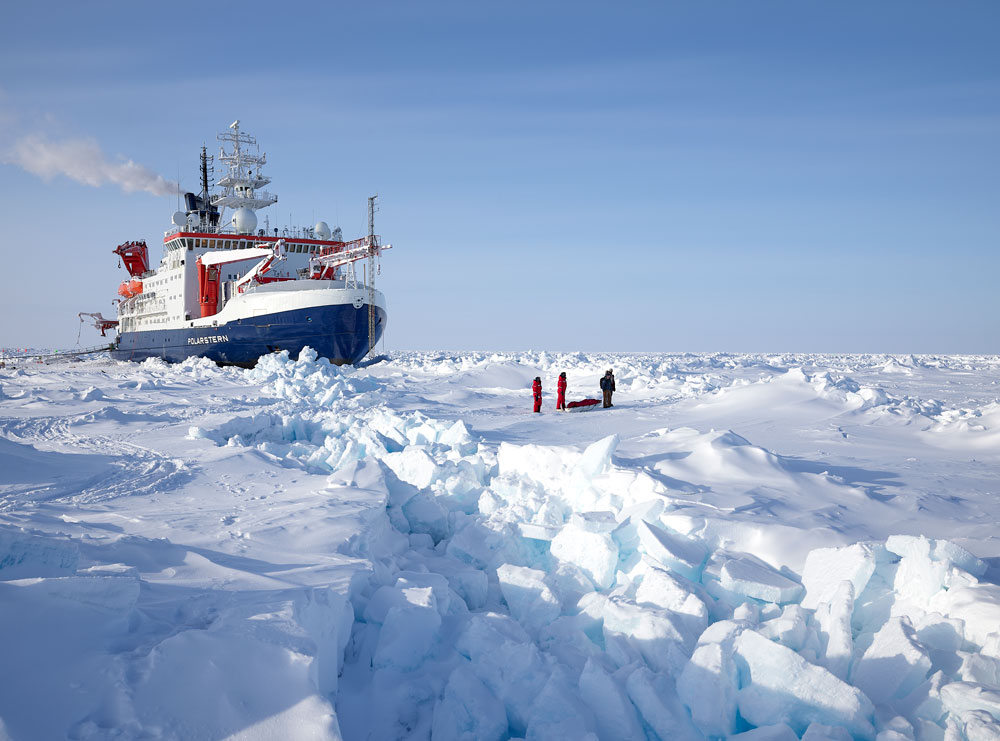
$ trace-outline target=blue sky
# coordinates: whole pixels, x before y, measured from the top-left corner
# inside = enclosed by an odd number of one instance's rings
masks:
[[[198,148],[238,117],[267,151],[278,204],[265,211],[273,223],[339,222],[349,237],[365,231],[365,196],[379,192],[378,231],[397,247],[385,255],[379,286],[389,300],[388,349],[681,350],[996,353],[1000,337],[1000,47],[1000,4],[963,2],[380,3],[244,3],[236,13],[213,4],[197,15],[176,4],[42,2],[5,8],[0,26],[0,202],[6,231],[0,345],[70,346],[77,340],[77,311],[109,312],[122,271],[109,251],[123,241],[142,237],[159,246],[175,199],[31,174],[12,162],[9,152],[28,135],[55,141],[90,139],[113,160],[122,155],[194,191]]]

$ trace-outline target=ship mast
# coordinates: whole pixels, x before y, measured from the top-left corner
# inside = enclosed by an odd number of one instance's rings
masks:
[[[266,153],[261,153],[255,137],[240,131],[240,121],[236,120],[229,127],[230,131],[221,133],[216,138],[221,142],[218,160],[226,167],[226,174],[218,180],[217,184],[222,192],[212,198],[212,204],[220,209],[220,216],[225,208],[257,210],[276,203],[278,199],[276,195],[260,190],[272,180],[262,173],[262,168],[266,163]],[[227,152],[225,147],[228,142],[233,151]]]
[[[374,350],[376,329],[375,291],[374,284],[375,270],[374,259],[378,249],[378,238],[374,232],[374,223],[375,203],[378,194],[368,197],[368,233],[366,243],[368,249],[367,258],[368,298],[368,330],[369,346],[368,353],[372,354]]]

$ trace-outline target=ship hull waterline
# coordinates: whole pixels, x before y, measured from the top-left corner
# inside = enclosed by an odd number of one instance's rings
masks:
[[[381,307],[375,306],[376,318],[374,337],[369,338],[368,307],[367,302],[356,309],[352,303],[290,310],[231,320],[216,326],[189,327],[121,333],[110,355],[117,360],[140,361],[150,358],[159,358],[168,362],[181,362],[192,357],[204,357],[222,365],[253,367],[261,356],[286,349],[294,359],[306,345],[336,365],[357,364],[381,338],[387,314]]]

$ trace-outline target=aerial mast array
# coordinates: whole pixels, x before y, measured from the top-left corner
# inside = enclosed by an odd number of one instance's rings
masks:
[[[375,344],[376,328],[375,292],[374,284],[375,268],[375,256],[378,249],[378,238],[374,232],[374,223],[375,203],[378,194],[368,197],[368,232],[366,245],[368,249],[367,263],[368,281],[368,322],[369,354],[373,353]]]

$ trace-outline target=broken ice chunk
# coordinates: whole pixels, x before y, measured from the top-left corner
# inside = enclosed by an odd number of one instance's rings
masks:
[[[419,492],[403,505],[402,511],[409,525],[410,532],[430,534],[436,544],[448,536],[448,513],[435,499],[423,492]]]
[[[760,626],[759,631],[762,635],[795,651],[800,651],[805,645],[808,635],[808,613],[798,605],[786,605],[781,616],[767,621]]]
[[[690,581],[686,585],[681,579],[661,569],[645,565],[642,579],[635,593],[636,603],[645,604],[672,611],[679,614],[688,631],[699,635],[708,626],[708,610],[704,601],[690,591]]]
[[[438,612],[442,615],[468,613],[467,606],[461,597],[453,591],[446,576],[436,573],[408,571],[400,571],[397,576],[395,587],[399,589],[429,587],[435,599]]]
[[[964,724],[964,737],[970,741],[1000,741],[1000,721],[988,712],[979,710],[971,710],[961,714],[961,720]]]
[[[459,666],[450,675],[442,697],[435,706],[431,731],[432,739],[444,741],[455,741],[467,739],[500,740],[506,736],[508,728],[507,718],[503,705],[475,675],[467,666]]]
[[[629,698],[638,710],[642,720],[660,739],[671,739],[671,741],[694,741],[703,737],[693,726],[687,714],[676,695],[673,684],[667,676],[655,673],[645,667],[639,667],[626,678],[626,688]]]
[[[555,620],[560,615],[561,607],[558,599],[549,588],[545,581],[546,572],[507,563],[496,569],[501,591],[513,616],[523,625],[531,630],[537,630]]]
[[[470,521],[450,538],[447,543],[446,551],[448,555],[481,569],[489,566],[496,552],[503,545],[503,538],[499,533],[475,522]]]
[[[471,661],[474,673],[505,706],[512,733],[522,734],[527,726],[532,706],[547,681],[549,673],[540,653],[522,627],[509,616],[491,613],[472,615],[456,643],[456,649]]]
[[[438,442],[449,446],[458,451],[463,455],[470,455],[476,451],[477,444],[473,441],[468,429],[462,420],[458,420],[449,428],[439,436]]]
[[[734,558],[726,561],[722,566],[720,580],[722,587],[738,594],[768,602],[783,604],[797,601],[802,597],[803,586],[791,580],[764,564],[744,558]]]
[[[668,611],[643,608],[622,598],[615,597],[605,600],[601,615],[603,619],[603,629],[606,643],[611,636],[618,635],[625,637],[630,645],[637,650],[652,669],[669,673],[675,676],[681,671],[687,661],[689,646],[694,643],[695,636],[685,634],[684,625],[677,615]]]
[[[874,739],[875,733],[872,723],[874,706],[862,692],[840,680],[825,669],[811,664],[790,649],[772,642],[755,631],[745,630],[734,640],[741,687],[737,694],[737,705],[741,716],[755,726],[786,722],[796,733],[804,733],[811,722],[844,727],[857,738]]]
[[[737,693],[739,687],[737,667],[734,656],[734,639],[746,626],[732,621],[720,621],[708,627],[699,638],[697,646],[678,679],[677,686],[678,696],[690,711],[693,722],[701,732],[710,737],[726,736],[736,731]]]
[[[960,546],[949,541],[929,539],[924,536],[894,535],[888,537],[885,544],[887,550],[901,557],[921,557],[956,566],[977,577],[983,576],[987,567],[985,563]]]
[[[874,548],[867,544],[859,543],[841,548],[821,548],[810,551],[806,558],[802,574],[802,582],[806,591],[801,603],[804,608],[813,609],[833,598],[843,580],[848,580],[852,583],[854,595],[860,595],[864,590],[876,568],[876,556]]]
[[[610,532],[615,529],[618,525],[613,513],[609,511],[590,511],[588,512],[572,513],[570,517],[570,523],[582,530],[593,532]]]
[[[843,728],[823,724],[816,722],[812,722],[808,727],[806,731],[802,736],[802,741],[852,741],[852,737],[850,733]]]
[[[958,674],[963,681],[973,682],[994,689],[1000,689],[1000,660],[984,655],[976,653],[965,653],[962,657],[962,663]]]
[[[964,637],[969,640],[984,647],[984,652],[1000,658],[1000,642],[990,634],[995,634],[1000,624],[1000,585],[982,583],[974,585],[961,587],[951,587],[936,594],[931,601],[930,608],[946,615],[959,616],[964,622]]]
[[[401,480],[411,484],[419,489],[423,489],[427,487],[438,478],[438,466],[425,450],[415,447],[408,447],[402,451],[390,453],[383,456],[382,460]]]
[[[581,701],[577,682],[571,680],[566,669],[557,666],[535,698],[525,736],[526,741],[597,741],[597,735],[590,730],[594,724],[592,711]]]
[[[653,524],[641,520],[635,523],[641,547],[645,553],[666,568],[696,582],[700,580],[700,573],[707,556],[707,549],[703,544]]]
[[[919,641],[929,648],[949,652],[956,652],[963,646],[964,620],[957,618],[947,618],[936,612],[932,612],[923,616],[914,626],[917,632],[917,637]]]
[[[518,530],[521,536],[530,539],[537,540],[550,541],[559,533],[559,528],[551,526],[533,523],[521,522],[517,524]]]
[[[726,741],[798,741],[798,735],[787,725],[781,722],[781,724],[762,726],[740,733],[728,736]]]
[[[611,458],[621,439],[616,433],[598,441],[588,446],[576,463],[574,470],[588,480],[606,471],[610,464]]]
[[[79,560],[79,550],[76,544],[69,540],[52,537],[40,537],[19,529],[3,528],[0,532],[0,570],[3,580],[66,575],[75,573]]]
[[[566,525],[552,541],[550,553],[557,558],[575,564],[590,578],[598,589],[607,589],[613,584],[618,561],[618,551],[617,546],[609,534],[589,532],[573,525]]]
[[[976,577],[982,577],[987,569],[987,564],[962,547],[947,540],[935,540],[931,552],[931,557],[938,561],[946,561],[968,572]]]
[[[851,581],[845,579],[829,601],[816,608],[815,618],[819,625],[821,646],[823,653],[821,664],[839,679],[846,680],[853,655],[853,636],[851,621],[854,603],[854,588]]]
[[[644,735],[634,706],[629,700],[620,685],[593,659],[588,659],[579,679],[579,687],[580,695],[594,713],[599,736],[603,739],[641,739]]]
[[[388,611],[382,626],[374,655],[374,665],[379,668],[394,668],[407,671],[417,668],[430,654],[436,645],[441,625],[441,617],[436,608],[436,601],[430,587],[401,589],[406,603],[392,606]]]
[[[915,735],[915,731],[913,726],[904,716],[898,715],[884,721],[880,721],[879,732],[875,741],[914,741]],[[923,741],[928,740],[925,733],[915,737]]]
[[[890,619],[875,635],[872,643],[855,665],[851,674],[851,681],[867,694],[870,699],[877,704],[881,704],[894,697],[903,697],[923,682],[931,668],[932,663],[925,648],[917,639],[909,619],[904,616]]]
[[[941,699],[946,709],[955,714],[960,715],[968,711],[980,710],[988,713],[994,718],[1000,721],[1000,690],[990,689],[974,683],[966,682],[952,682],[941,687],[940,693]]]

